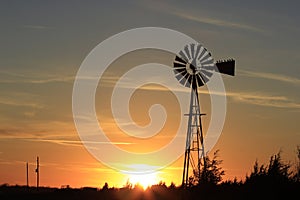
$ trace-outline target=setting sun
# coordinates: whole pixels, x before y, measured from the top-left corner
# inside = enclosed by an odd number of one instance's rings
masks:
[[[142,186],[144,190],[153,185],[158,183],[157,177],[157,173],[148,173],[150,174],[146,174],[130,175],[129,177],[129,181],[133,186],[138,185]]]

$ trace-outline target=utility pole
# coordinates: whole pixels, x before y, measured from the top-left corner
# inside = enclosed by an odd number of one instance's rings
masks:
[[[29,181],[28,170],[29,172],[28,162],[26,162],[26,184],[28,189],[29,185]]]
[[[36,170],[35,171],[37,175],[36,174],[37,179],[36,182],[37,180],[36,184],[37,190],[39,187],[39,157],[37,157],[36,164]]]

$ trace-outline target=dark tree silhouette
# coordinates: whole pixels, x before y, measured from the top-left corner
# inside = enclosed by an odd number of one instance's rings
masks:
[[[104,185],[103,184],[102,190],[108,190],[109,188],[108,183],[106,181]]]
[[[293,178],[294,181],[299,183],[300,181],[300,145],[298,145],[296,151],[297,156],[297,160],[295,166],[295,170]]]
[[[193,185],[216,185],[222,181],[222,176],[226,175],[225,174],[225,171],[219,166],[222,164],[223,160],[220,160],[218,159],[219,155],[219,150],[216,150],[213,155],[213,157],[211,160],[208,155],[204,157],[205,161],[205,165],[202,165],[200,173],[196,172],[194,172],[194,175],[190,177],[190,183]]]
[[[291,176],[292,174],[290,170],[292,166],[288,163],[284,163],[281,157],[281,152],[277,153],[277,154],[270,157],[269,163],[267,166],[263,165],[259,166],[257,160],[255,163],[252,171],[249,177],[247,175],[246,179],[246,183],[253,182],[268,183],[272,184],[281,183],[285,183],[291,180]]]

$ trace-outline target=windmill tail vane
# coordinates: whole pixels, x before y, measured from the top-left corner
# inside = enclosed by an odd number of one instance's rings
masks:
[[[224,60],[220,60],[216,62],[216,66],[218,70],[220,73],[229,75],[234,76],[235,74],[235,60],[231,58],[232,59]]]

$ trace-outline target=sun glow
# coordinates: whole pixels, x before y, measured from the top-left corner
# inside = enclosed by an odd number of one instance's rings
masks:
[[[141,174],[135,175],[131,175],[130,174],[129,181],[133,186],[138,185],[142,186],[144,190],[153,185],[158,183],[157,176],[157,174],[155,173],[150,173],[148,174]]]

